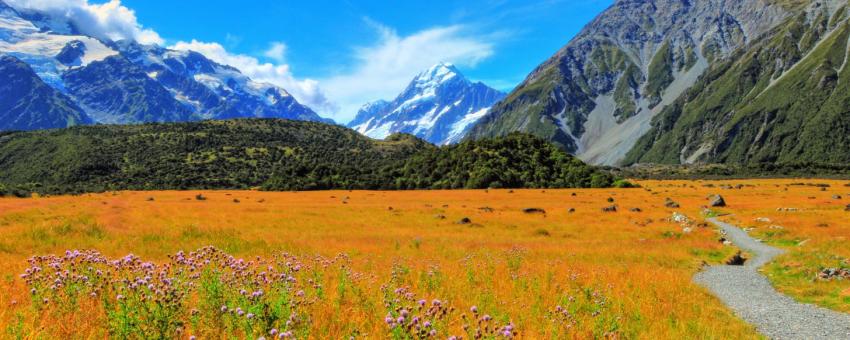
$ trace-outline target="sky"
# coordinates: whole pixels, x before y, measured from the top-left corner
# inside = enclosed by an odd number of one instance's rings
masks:
[[[6,0],[9,4],[61,13],[72,18],[86,34],[112,39],[131,38],[144,43],[154,43],[171,48],[197,50],[218,62],[235,66],[254,79],[281,86],[321,115],[345,124],[354,117],[358,108],[367,102],[381,99],[392,100],[421,71],[440,61],[452,63],[468,78],[507,92],[516,86],[538,65],[559,50],[589,22],[611,4],[614,0],[432,0],[428,1],[278,0]]]

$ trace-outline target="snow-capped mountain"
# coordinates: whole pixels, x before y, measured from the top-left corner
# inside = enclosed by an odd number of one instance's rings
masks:
[[[309,108],[297,102],[286,90],[270,84],[255,82],[235,68],[216,63],[197,52],[171,50],[155,45],[142,45],[132,41],[105,41],[79,34],[76,28],[65,20],[30,11],[19,11],[0,1],[0,54],[27,64],[41,80],[60,95],[82,109],[84,117],[70,120],[73,124],[163,122],[254,117],[294,119],[334,123],[319,116]],[[54,124],[17,124],[30,129],[64,127],[60,119],[39,120]],[[0,102],[9,97],[11,92],[0,92]],[[25,112],[26,117],[37,117],[40,112]]]
[[[417,75],[403,92],[391,102],[381,100],[364,105],[348,126],[367,136],[381,140],[394,133],[407,133],[412,134],[436,144],[450,144],[460,141],[474,124],[487,113],[490,107],[503,98],[505,94],[489,87],[480,82],[473,83],[464,77],[452,64],[440,63]]]

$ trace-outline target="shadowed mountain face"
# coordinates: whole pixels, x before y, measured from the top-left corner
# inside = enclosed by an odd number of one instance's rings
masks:
[[[44,83],[27,64],[11,56],[1,56],[0,61],[0,130],[30,130],[44,128],[61,128],[81,124],[89,124],[93,121],[71,99]]]
[[[709,0],[703,1],[667,0],[620,0],[594,20],[571,42],[532,72],[520,86],[492,109],[470,133],[470,138],[503,135],[513,131],[529,132],[553,141],[587,161],[599,164],[618,164],[638,162],[688,163],[695,162],[743,162],[780,160],[803,157],[812,161],[834,161],[842,157],[824,156],[825,149],[817,152],[791,151],[793,140],[807,134],[807,144],[827,144],[838,132],[815,138],[816,132],[782,133],[777,131],[804,126],[821,126],[825,123],[847,126],[849,119],[845,111],[820,114],[821,109],[793,110],[790,103],[781,108],[753,107],[751,100],[787,94],[793,78],[786,78],[811,64],[808,71],[822,68],[824,59],[814,52],[827,47],[830,39],[839,41],[846,22],[846,1]],[[804,97],[821,98],[831,79],[843,75],[843,57],[832,55],[834,76],[813,80],[813,86],[798,88]],[[793,120],[782,112],[798,116]],[[839,45],[836,54],[845,54]],[[850,148],[845,140],[841,148]],[[755,147],[746,151],[744,145]]]
[[[105,41],[78,34],[73,25],[43,13],[15,10],[0,1],[0,55],[11,56],[28,65],[38,78],[91,118],[72,120],[69,124],[166,122],[234,118],[283,118],[334,123],[320,117],[309,108],[299,103],[284,89],[268,84],[255,82],[235,68],[215,63],[200,53],[170,50],[156,46],[144,46],[131,41]],[[7,119],[3,123],[15,121],[15,126],[25,126],[29,129],[52,128],[65,124],[44,124],[57,121],[43,105],[25,105],[20,111],[5,112]]]
[[[460,141],[467,132],[480,118],[484,116],[492,105],[504,97],[504,94],[479,82],[474,83],[468,80],[451,64],[440,63],[419,74],[398,97],[391,102],[381,100],[366,104],[348,126],[370,137],[382,139],[393,133],[409,133],[436,144],[450,144]]]

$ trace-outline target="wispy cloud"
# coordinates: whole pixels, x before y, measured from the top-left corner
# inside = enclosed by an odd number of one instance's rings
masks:
[[[473,67],[482,61],[492,56],[494,52],[494,44],[490,36],[473,34],[467,27],[460,25],[433,27],[405,36],[399,35],[394,29],[368,19],[367,23],[376,29],[379,35],[378,41],[373,45],[355,48],[353,52],[355,59],[353,67],[346,72],[321,80],[323,87],[331,98],[338,102],[339,112],[329,112],[337,121],[344,122],[350,120],[362,104],[379,99],[391,99],[398,94],[417,73],[441,61],[451,62],[461,67]]]
[[[244,74],[256,81],[269,83],[282,87],[292,94],[298,101],[319,112],[337,112],[336,105],[327,98],[319,86],[318,81],[311,79],[296,79],[293,75],[288,64],[280,63],[261,62],[255,57],[247,55],[230,53],[221,44],[213,42],[204,42],[193,40],[189,42],[180,41],[168,48],[178,50],[189,50],[198,52],[219,63],[236,67]],[[283,60],[285,48],[282,48],[278,51],[273,44],[269,51],[274,52],[270,58],[278,57]],[[286,46],[280,43],[281,47]]]
[[[283,42],[273,42],[267,50],[262,54],[266,57],[276,61],[279,63],[285,63],[285,55],[287,47]]]

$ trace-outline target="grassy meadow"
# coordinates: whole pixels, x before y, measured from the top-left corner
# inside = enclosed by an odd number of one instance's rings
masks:
[[[578,338],[647,339],[670,338],[760,338],[753,330],[690,279],[705,263],[720,264],[737,250],[721,243],[714,228],[703,223],[708,194],[722,194],[730,206],[710,211],[753,231],[754,235],[790,251],[765,269],[777,287],[788,294],[839,310],[850,311],[850,282],[813,280],[821,267],[848,267],[850,226],[844,207],[850,203],[850,190],[845,181],[811,180],[752,180],[744,181],[644,181],[634,189],[410,191],[331,191],[303,192],[209,191],[127,192],[0,200],[0,337],[17,338],[336,338]],[[665,207],[667,196],[682,207]],[[791,185],[799,182],[828,184],[824,186]],[[601,211],[616,204],[617,212]]]

